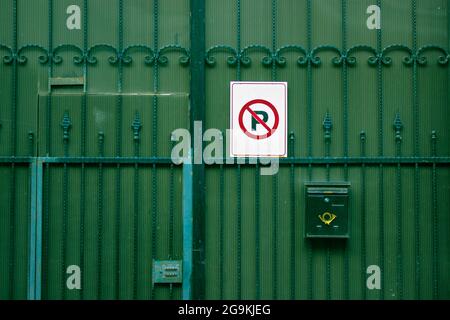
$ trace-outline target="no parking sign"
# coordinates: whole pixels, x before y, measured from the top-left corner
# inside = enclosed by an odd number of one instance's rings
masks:
[[[235,157],[287,157],[287,82],[231,82],[230,87],[230,91],[231,95],[230,99],[231,131],[230,156]]]

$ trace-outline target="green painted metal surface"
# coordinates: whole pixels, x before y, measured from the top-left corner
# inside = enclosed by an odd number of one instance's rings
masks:
[[[189,128],[189,51],[189,1],[50,1],[1,1],[0,3],[2,22],[0,37],[2,60],[1,69],[0,110],[2,171],[1,192],[2,202],[0,206],[2,235],[0,295],[2,299],[27,299],[28,263],[34,264],[35,255],[28,253],[29,214],[31,209],[29,165],[36,156],[44,162],[41,192],[43,196],[42,299],[158,299],[181,298],[181,285],[152,285],[152,259],[177,260],[182,259],[182,168],[170,163],[171,133],[175,128]],[[67,290],[68,266],[77,265],[81,270],[81,290]],[[77,5],[81,12],[80,30],[67,28],[67,7]],[[22,162],[15,164],[10,156],[21,156]],[[72,79],[83,79],[75,84]]]
[[[450,183],[449,76],[450,7],[448,0],[114,0],[0,0],[0,291],[0,299],[26,299],[28,291],[43,299],[159,299],[182,298],[182,286],[152,285],[152,260],[183,260],[183,167],[171,164],[171,132],[178,127],[194,130],[194,121],[203,121],[203,131],[213,127],[223,131],[229,127],[229,82],[240,80],[289,82],[289,157],[281,160],[279,174],[270,178],[259,174],[260,165],[242,164],[204,165],[192,164],[193,261],[192,288],[183,284],[193,299],[441,299],[450,297],[450,254],[446,247],[450,239]],[[349,239],[343,242],[304,239],[306,183],[313,181],[347,181],[351,183],[349,202]],[[366,7],[375,4],[382,8],[382,30],[368,30]],[[381,267],[381,290],[366,289],[366,268],[372,264]],[[81,267],[81,290],[67,290],[67,267],[74,265]],[[74,12],[71,4],[80,7],[79,29],[69,18]],[[33,175],[31,170],[36,162],[43,166],[41,174]],[[42,257],[42,279],[33,281],[39,274],[39,261]]]
[[[448,66],[438,62],[448,62],[448,1],[265,1],[254,0],[206,1],[207,61],[211,67],[207,69],[206,118],[207,128],[228,129],[228,118],[216,114],[228,114],[229,104],[228,82],[235,80],[275,80],[289,82],[289,156],[303,159],[296,161],[290,158],[282,162],[279,174],[272,178],[259,176],[259,167],[239,166],[206,168],[206,296],[212,298],[239,299],[412,299],[449,298],[449,254],[444,245],[448,241],[449,203],[446,196],[449,190],[449,164],[424,166],[415,161],[406,166],[406,157],[449,155]],[[311,181],[349,181],[352,185],[349,206],[350,239],[346,242],[308,241],[302,236],[305,222],[304,184]],[[377,3],[382,9],[382,30],[367,29],[366,7]],[[381,290],[368,290],[366,268],[376,264],[382,269]],[[403,125],[399,130],[394,125],[397,114]],[[351,158],[360,158],[358,165]]]

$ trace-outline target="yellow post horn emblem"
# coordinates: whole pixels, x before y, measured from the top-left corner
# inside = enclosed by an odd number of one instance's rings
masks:
[[[319,218],[324,224],[329,225],[338,217],[334,214],[332,214],[328,212],[326,212],[321,215],[318,216]]]

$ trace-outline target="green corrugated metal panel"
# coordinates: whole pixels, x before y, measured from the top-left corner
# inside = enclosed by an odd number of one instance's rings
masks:
[[[45,158],[43,185],[43,259],[42,298],[47,299],[151,299],[181,298],[181,286],[152,286],[152,259],[182,259],[181,202],[182,169],[168,162],[172,148],[171,133],[175,128],[189,128],[189,59],[189,1],[102,1],[2,0],[0,4],[2,17],[2,28],[0,33],[1,53],[5,58],[1,63],[0,156],[36,156]],[[1,262],[3,278],[0,285],[2,298],[26,298],[28,254],[28,214],[35,209],[28,206],[29,192],[28,159],[12,168],[12,160],[4,158],[1,198],[5,198],[0,207],[3,231]],[[67,290],[65,282],[68,276],[65,271],[69,265],[79,265],[82,271],[82,290]],[[70,5],[78,5],[81,11],[81,30],[70,30],[66,27],[67,9]],[[84,77],[84,87],[53,86],[49,89],[49,78]],[[121,164],[115,161],[113,157],[120,157]],[[72,158],[72,164],[67,163],[68,156]]]
[[[0,283],[0,299],[27,299],[28,250],[29,206],[29,168],[21,165],[2,165],[0,167],[0,214],[0,270],[1,274]]]
[[[448,192],[448,181],[438,182],[437,175],[447,175],[449,168],[435,167],[382,165],[381,157],[378,166],[334,166],[329,169],[305,161],[302,167],[284,165],[276,178],[260,177],[256,168],[207,168],[207,218],[206,290],[208,298],[325,299],[406,299],[449,298],[447,270],[449,266],[448,252],[442,247],[449,235],[439,233],[433,241],[433,228],[440,229],[449,222],[449,201],[434,199]],[[217,63],[207,72],[207,127],[228,128],[228,119],[215,116],[228,113],[229,103],[228,82],[234,80],[276,80],[289,82],[289,129],[291,133],[290,156],[302,157],[431,156],[433,145],[438,155],[447,156],[450,152],[448,140],[448,70],[436,62],[445,53],[437,49],[424,53],[428,61],[427,66],[407,66],[401,61],[408,52],[399,47],[384,55],[392,57],[391,66],[367,64],[367,59],[374,54],[358,45],[371,46],[375,52],[394,44],[400,44],[415,51],[429,44],[448,49],[447,16],[448,1],[377,1],[382,9],[382,29],[379,33],[366,28],[366,9],[374,1],[265,1],[237,0],[233,1],[207,1],[207,46]],[[347,242],[308,241],[303,238],[305,207],[304,182],[315,181],[351,181],[350,210],[351,237]],[[379,264],[383,271],[382,291],[366,289],[366,267]],[[324,45],[331,46],[314,52],[322,61],[321,66],[298,66],[297,59],[306,55],[313,49]],[[355,66],[350,59],[339,66],[332,65],[332,59],[350,48],[354,48]],[[322,122],[328,112],[333,124],[329,146],[325,143]],[[268,60],[268,68],[260,63],[263,57],[273,58],[286,57],[286,66],[280,67],[276,60]],[[397,144],[394,122],[398,114],[403,125],[400,130],[401,144]],[[230,55],[239,60],[230,66],[226,61]],[[431,143],[432,130],[438,131],[438,139]],[[288,45],[298,45],[284,52],[276,51]],[[248,56],[252,64],[245,63]]]
[[[193,121],[204,120],[203,129],[217,128],[223,131],[229,127],[229,82],[233,80],[268,80],[289,82],[289,158],[282,161],[279,174],[273,177],[259,176],[259,166],[238,165],[193,166],[194,261],[193,298],[338,299],[450,298],[449,253],[445,245],[450,241],[449,162],[449,73],[448,61],[450,32],[449,3],[445,0],[320,0],[130,0],[0,0],[0,54],[5,57],[0,64],[0,189],[1,246],[0,255],[0,299],[26,298],[30,217],[39,210],[31,202],[29,165],[39,157],[44,161],[43,196],[43,299],[148,299],[181,298],[181,286],[151,288],[151,260],[182,260],[182,169],[170,164],[171,131],[176,128],[193,128]],[[308,241],[303,236],[306,181],[350,181],[350,239],[346,242]],[[65,269],[72,264],[81,266],[83,290],[65,290]],[[382,267],[382,290],[366,290],[366,268],[370,265]],[[382,8],[382,29],[378,31],[366,28],[367,6],[375,4]],[[66,29],[67,7],[77,4],[82,12],[80,30]],[[84,77],[84,87],[49,87],[49,78],[75,78]],[[323,125],[325,119],[333,124],[331,129]]]

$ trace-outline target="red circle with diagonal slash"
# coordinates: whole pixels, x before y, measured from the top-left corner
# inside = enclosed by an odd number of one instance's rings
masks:
[[[249,137],[256,140],[261,140],[269,138],[277,130],[279,123],[279,116],[278,112],[273,104],[268,101],[261,99],[256,99],[247,103],[241,110],[239,116],[239,124],[242,131]],[[252,106],[256,104],[263,104],[270,108],[274,114],[275,120],[273,128],[269,128],[267,124],[250,108]],[[268,132],[263,135],[256,135],[249,132],[246,128],[243,121],[243,117],[246,111],[250,112],[251,116],[263,126],[265,127]]]

